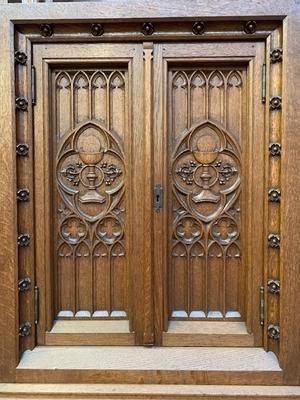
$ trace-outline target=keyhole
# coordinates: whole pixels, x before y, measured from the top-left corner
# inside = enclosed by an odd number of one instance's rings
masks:
[[[156,203],[158,204],[160,200],[160,195],[158,194],[156,194]]]

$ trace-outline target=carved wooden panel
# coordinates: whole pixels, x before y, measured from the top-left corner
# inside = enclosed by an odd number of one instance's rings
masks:
[[[53,72],[54,157],[53,175],[55,191],[53,203],[55,249],[54,250],[56,302],[56,313],[58,317],[78,317],[127,318],[127,255],[126,232],[127,228],[126,215],[126,179],[124,141],[127,131],[128,106],[127,101],[128,92],[127,71],[122,69],[88,69],[86,70],[61,70]]]
[[[169,315],[174,318],[241,318],[243,314],[243,293],[245,269],[242,251],[243,231],[243,210],[241,210],[241,194],[243,190],[243,162],[241,150],[243,145],[243,120],[245,112],[246,71],[242,68],[233,69],[225,67],[215,69],[209,68],[191,69],[169,69],[169,152],[171,180],[170,185],[170,209]]]

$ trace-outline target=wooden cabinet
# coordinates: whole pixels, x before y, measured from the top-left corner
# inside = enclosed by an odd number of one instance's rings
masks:
[[[1,309],[7,324],[0,325],[3,343],[0,348],[2,380],[22,382],[127,382],[166,383],[267,384],[270,379],[276,384],[299,384],[298,274],[297,233],[298,204],[295,166],[298,145],[294,134],[299,124],[295,108],[299,102],[295,90],[299,79],[296,75],[297,45],[292,39],[299,17],[299,10],[280,1],[262,12],[259,4],[232,6],[223,1],[230,11],[206,9],[202,18],[196,18],[190,3],[184,12],[177,4],[172,11],[164,4],[143,12],[143,21],[137,21],[135,11],[126,10],[122,2],[116,1],[116,16],[109,1],[106,5],[94,4],[102,23],[95,22],[87,8],[80,4],[67,4],[68,16],[59,5],[3,6],[1,45],[4,53],[1,84],[7,96],[3,102],[2,168],[0,172],[5,192],[0,198],[3,206],[1,239],[8,245],[2,251]],[[181,367],[178,360],[188,355],[218,360],[223,346],[236,361],[232,370],[225,365]],[[96,363],[111,348],[99,346],[114,346],[107,360],[119,351],[126,361],[114,373]],[[63,366],[68,353],[71,361],[69,367],[50,366],[50,357],[60,357]],[[141,356],[150,361],[146,370],[129,366]],[[79,368],[80,362],[92,348],[92,366]],[[244,357],[257,357],[257,367],[238,362]],[[156,347],[157,360],[149,353],[149,360],[142,346]],[[175,369],[168,364],[170,354],[174,354]],[[141,13],[141,3],[135,2]]]

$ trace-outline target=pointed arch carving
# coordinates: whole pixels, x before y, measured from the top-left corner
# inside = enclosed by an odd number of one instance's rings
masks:
[[[56,121],[55,164],[54,183],[56,191],[54,208],[57,212],[55,227],[57,259],[56,265],[57,275],[57,300],[56,308],[58,317],[108,317],[115,306],[121,313],[120,318],[127,318],[127,256],[126,217],[127,199],[125,195],[127,180],[125,165],[124,138],[129,133],[130,117],[128,99],[128,72],[127,68],[115,69],[110,68],[96,69],[66,69],[54,72],[55,86],[54,98],[55,102]]]
[[[238,311],[238,292],[236,288],[236,278],[240,282],[242,272],[240,199],[242,188],[242,157],[240,144],[242,135],[243,96],[245,75],[243,68],[213,68],[208,65],[206,68],[171,68],[169,76],[169,93],[172,93],[172,102],[169,106],[170,120],[170,130],[169,145],[172,150],[170,156],[172,205],[170,237],[171,245],[170,249],[172,262],[171,271],[175,271],[170,279],[171,290],[175,293],[170,301],[171,315],[173,310],[184,311],[189,318],[225,318],[228,311],[237,311],[234,315],[241,315]],[[180,280],[186,289],[180,290]],[[213,300],[212,292],[217,293]],[[231,287],[233,295],[230,297]]]

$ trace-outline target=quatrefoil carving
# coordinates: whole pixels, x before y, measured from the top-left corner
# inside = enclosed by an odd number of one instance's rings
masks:
[[[239,146],[230,134],[221,127],[210,121],[207,121],[197,126],[192,127],[186,134],[176,148],[173,158],[173,169],[172,173],[175,189],[175,194],[179,202],[184,207],[188,206],[191,213],[195,215],[204,222],[208,222],[216,218],[233,205],[239,194],[241,166]]]
[[[82,125],[67,135],[58,152],[57,161],[57,172],[58,189],[65,202],[75,213],[80,215],[84,219],[92,222],[102,217],[117,204],[121,197],[124,190],[124,159],[123,154],[114,135],[96,122],[91,121]]]

